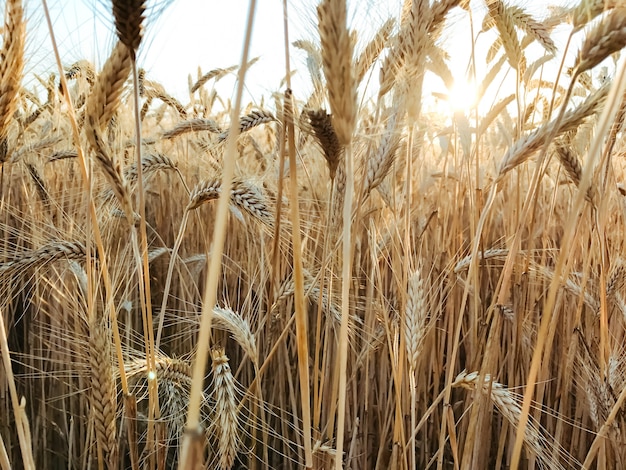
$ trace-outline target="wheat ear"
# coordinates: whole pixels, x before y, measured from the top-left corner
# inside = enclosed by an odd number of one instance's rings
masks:
[[[521,413],[521,408],[518,402],[509,390],[501,384],[492,380],[489,374],[485,375],[482,387],[479,382],[480,373],[476,372],[468,373],[464,370],[456,378],[452,385],[454,387],[461,387],[473,390],[479,390],[481,393],[489,395],[498,410],[507,421],[515,428],[518,426]],[[563,465],[551,455],[553,451],[564,453],[563,449],[555,448],[558,444],[553,443],[549,436],[543,435],[542,428],[536,423],[531,420],[524,430],[524,441],[528,447],[536,456],[546,468],[563,469]]]
[[[208,131],[212,133],[221,133],[222,131],[216,122],[211,119],[198,118],[180,122],[171,129],[163,133],[162,136],[165,139],[171,139],[185,133],[192,132]]]
[[[217,436],[218,442],[217,454],[218,458],[217,467],[222,470],[227,470],[233,467],[240,443],[238,435],[239,418],[235,388],[235,382],[224,349],[219,348],[211,351],[213,378],[213,391],[215,399],[215,408],[212,426]]]
[[[331,180],[334,180],[340,160],[343,149],[339,142],[338,137],[332,124],[332,118],[324,109],[318,110],[309,110],[307,114],[309,118],[312,130],[322,149],[328,166]]]
[[[0,274],[17,271],[23,271],[33,267],[41,267],[58,260],[64,259],[73,260],[85,260],[86,256],[86,250],[83,242],[62,241],[60,242],[52,242],[38,249],[24,253],[16,257],[12,260],[0,264]]]
[[[359,56],[355,64],[355,80],[357,84],[361,83],[366,73],[379,56],[382,51],[387,44],[395,23],[394,19],[390,18],[383,24],[374,37],[365,47]]]
[[[394,112],[388,119],[382,138],[375,153],[371,158],[367,159],[366,168],[362,192],[362,199],[366,198],[370,193],[374,189],[380,185],[391,169],[395,160],[396,152],[400,142],[400,134],[398,130],[398,113]]]
[[[259,188],[244,181],[239,180],[235,180],[232,185],[230,201],[232,205],[241,209],[269,227],[273,227],[274,216],[269,204]],[[217,178],[213,178],[199,183],[192,189],[189,202],[186,209],[188,211],[195,209],[206,202],[217,199],[221,193],[221,179]]]
[[[22,2],[18,0],[10,0],[6,2],[4,31],[2,48],[0,50],[0,163],[4,163],[8,157],[8,128],[17,108],[18,98],[24,65],[25,29],[24,12]]]
[[[353,64],[353,42],[347,27],[347,17],[346,2],[339,0],[323,0],[318,7],[318,25],[321,42],[321,50],[323,70],[325,75],[333,123],[340,143],[345,146],[351,141],[356,119],[356,83]]]
[[[623,48],[626,44],[626,8],[615,8],[609,12],[605,18],[592,30],[588,33],[578,55],[576,62],[576,74],[579,74],[594,67],[611,54]]]
[[[550,136],[557,136],[563,133],[577,128],[587,116],[594,113],[605,102],[609,87],[605,85],[589,97],[580,105],[576,109],[566,112],[561,119],[556,119],[544,125],[527,136],[523,137],[516,142],[507,152],[500,163],[498,179],[502,178],[506,173],[521,164],[543,145]]]
[[[241,117],[239,121],[239,132],[243,133],[249,130],[262,124],[271,122],[277,120],[270,112],[262,110],[255,110],[250,113]],[[228,136],[229,131],[224,131],[217,137],[220,142],[225,141]]]
[[[137,52],[142,37],[144,16],[146,8],[146,4],[145,0],[113,0],[113,13],[115,20],[115,26],[119,40],[135,55]]]
[[[86,105],[86,115],[91,119],[87,119],[88,123],[92,119],[92,125],[97,127],[100,130],[104,129],[118,109],[124,84],[129,76],[131,68],[131,59],[129,51],[126,45],[121,42],[118,42],[111,53],[96,81],[95,85],[88,98]]]
[[[223,308],[216,306],[213,310],[213,318],[216,328],[222,328],[229,332],[249,357],[253,364],[257,367],[259,366],[256,340],[254,335],[247,320],[242,318],[239,314],[228,308]]]
[[[427,300],[424,280],[419,268],[410,274],[408,281],[408,287],[407,300],[404,318],[404,325],[405,343],[410,372],[413,373],[416,369],[422,348],[426,330],[427,312]]]
[[[515,28],[513,19],[502,1],[497,0],[489,4],[489,16],[497,28],[507,57],[511,67],[523,73],[523,69],[525,68],[523,52]]]
[[[124,83],[130,74],[131,66],[131,56],[128,48],[123,42],[118,42],[106,62],[87,100],[85,120],[87,138],[96,155],[96,159],[109,182],[124,211],[131,222],[133,212],[127,185],[122,174],[120,164],[112,156],[102,136],[102,130],[110,121],[119,106]]]
[[[110,333],[105,321],[94,314],[94,318],[89,324],[89,342],[91,378],[91,408],[92,408],[100,468],[117,469],[118,455],[116,424],[116,412],[117,408],[116,397],[117,396],[111,361],[111,344]]]
[[[523,30],[540,43],[549,54],[556,55],[558,49],[550,36],[550,28],[544,23],[539,22],[521,8],[517,6],[510,6],[508,9],[509,14],[516,26]]]

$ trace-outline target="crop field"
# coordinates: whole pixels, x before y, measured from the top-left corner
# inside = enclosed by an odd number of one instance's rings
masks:
[[[298,469],[624,469],[626,465],[626,152],[623,124],[626,113],[626,2],[586,0],[568,7],[541,8],[543,17],[510,0],[405,0],[397,18],[374,15],[366,31],[353,29],[353,4],[340,0],[311,2],[311,34],[300,35],[285,23],[285,79],[270,93],[246,103],[245,84],[263,71],[248,52],[256,2],[251,0],[241,56],[208,71],[190,71],[187,96],[172,94],[141,65],[150,2],[134,0],[106,3],[116,37],[98,65],[57,56],[58,68],[36,73],[26,67],[30,26],[22,0],[5,0],[0,43],[0,469]],[[454,18],[463,18],[468,50],[466,76],[455,73],[447,40],[455,30]],[[237,77],[232,97],[218,93],[220,80]],[[284,1],[285,18],[304,10],[304,3]],[[461,107],[459,88],[472,82],[471,99]],[[295,68],[310,94],[291,88]],[[51,21],[49,40],[57,52]],[[433,82],[446,92],[432,93]]]

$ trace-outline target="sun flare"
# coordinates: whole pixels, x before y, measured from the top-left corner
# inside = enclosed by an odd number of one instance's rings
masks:
[[[477,103],[477,89],[473,81],[457,80],[452,87],[445,92],[433,92],[434,102],[434,111],[443,116],[461,112],[465,113],[472,109]]]

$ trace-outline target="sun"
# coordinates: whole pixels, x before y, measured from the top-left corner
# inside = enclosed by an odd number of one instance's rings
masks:
[[[433,92],[432,95],[434,99],[433,105],[436,112],[442,115],[450,115],[458,112],[467,113],[477,104],[477,88],[474,82],[470,80],[456,80],[450,89],[443,92]]]

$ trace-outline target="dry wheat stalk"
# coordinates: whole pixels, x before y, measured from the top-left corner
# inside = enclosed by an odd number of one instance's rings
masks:
[[[342,220],[342,207],[343,207],[346,190],[346,174],[345,163],[342,158],[339,165],[338,165],[334,183],[335,185],[335,190],[333,194],[333,200],[331,201],[332,207],[332,215],[334,218],[333,222],[337,228],[340,225]]]
[[[304,109],[313,107],[316,108],[320,106],[325,90],[323,85],[322,68],[322,63],[321,54],[319,48],[310,41],[306,40],[298,40],[293,42],[294,47],[300,48],[307,53],[306,62],[306,66],[313,85],[313,91],[306,104]],[[286,110],[283,106],[283,120],[287,121],[284,116]],[[281,109],[277,103],[277,110]]]
[[[563,280],[562,288],[567,291],[576,296],[582,298],[585,304],[592,311],[596,313],[600,307],[594,291],[589,285],[586,285],[584,290],[579,282],[572,278],[574,276],[569,276],[568,278]],[[554,271],[548,267],[533,263],[533,269],[548,279],[553,279],[554,275]]]
[[[62,141],[64,139],[59,135],[55,135],[35,142],[29,142],[23,145],[19,148],[14,151],[11,156],[10,161],[14,163],[20,160],[25,156],[27,156],[30,154],[38,154],[43,150],[48,148]]]
[[[189,202],[186,209],[188,211],[195,209],[206,202],[217,199],[221,193],[221,178],[217,177],[216,178],[208,179],[199,183],[192,189]]]
[[[455,81],[452,73],[445,60],[449,60],[449,55],[440,47],[434,44],[429,48],[428,61],[426,65],[429,70],[439,76],[443,81],[447,89],[450,90],[453,88]]]
[[[488,249],[483,252],[479,250],[478,255],[481,260],[496,258],[507,258],[509,251],[508,249]],[[468,255],[459,261],[454,268],[454,272],[458,274],[468,268],[472,260],[472,256]],[[521,251],[520,254],[524,254]]]
[[[515,98],[516,96],[515,94],[511,94],[494,104],[486,115],[481,120],[477,131],[479,135],[484,133],[492,122],[498,117]]]
[[[578,337],[579,348],[581,353],[576,356],[576,363],[582,380],[582,384],[587,402],[589,415],[596,429],[600,429],[607,420],[615,404],[617,396],[614,389],[609,382],[609,376],[605,376],[600,369],[597,363],[597,352],[592,351],[580,333]],[[610,428],[611,439],[620,440],[621,431],[617,425],[613,423]]]
[[[89,353],[91,376],[91,407],[94,419],[94,424],[100,465],[106,464],[106,468],[116,469],[118,465],[118,452],[116,432],[116,414],[117,410],[116,397],[117,396],[111,360],[111,336],[104,320],[100,318],[94,318],[89,325]]]
[[[158,389],[160,400],[160,409],[161,415],[160,420],[165,422],[168,430],[167,445],[171,447],[175,447],[184,430],[184,421],[192,379],[191,374],[191,365],[187,360],[172,358],[162,355],[157,355],[155,361],[154,368],[158,382]],[[131,360],[125,362],[125,367],[128,378],[136,380],[136,394],[141,393],[140,397],[145,396],[146,383],[152,378],[148,375],[148,367],[145,357]]]
[[[130,200],[128,184],[124,177],[119,161],[112,156],[108,147],[103,139],[100,131],[97,127],[93,117],[89,116],[87,130],[88,139],[91,144],[97,161],[100,165],[100,168],[108,181],[111,189],[115,195],[125,214],[132,220],[133,208]]]
[[[223,131],[214,120],[201,118],[193,119],[179,122],[171,129],[163,133],[162,136],[165,139],[170,139],[188,132],[193,132],[208,131],[212,133],[220,133]]]
[[[235,394],[235,382],[224,349],[218,349],[211,350],[213,377],[213,391],[215,402],[214,416],[211,425],[212,431],[217,437],[218,443],[217,456],[218,460],[217,465],[220,470],[232,469],[240,446],[240,442],[238,434],[239,416],[237,400]]]
[[[576,129],[583,121],[587,117],[595,112],[598,108],[602,106],[606,98],[609,87],[605,85],[587,98],[583,103],[576,108],[565,113],[559,123],[554,120],[545,124],[530,134],[519,139],[507,152],[500,163],[498,179],[502,178],[506,173],[524,162],[536,151],[546,144],[546,139],[551,135],[558,136],[568,131]]]
[[[191,384],[191,366],[187,360],[173,358],[163,355],[157,355],[154,364],[155,370],[159,379],[165,379],[182,384],[188,388]],[[129,360],[125,362],[126,373],[129,378],[143,375],[148,373],[148,368],[145,357]]]
[[[340,144],[344,146],[350,143],[356,120],[356,82],[352,65],[354,44],[347,27],[347,16],[345,0],[322,0],[317,9],[318,17],[318,26],[320,35],[322,62],[326,83],[334,128],[337,134]]]
[[[163,255],[170,252],[170,249],[166,247],[159,247],[161,248],[156,248],[149,251],[148,254],[148,259],[149,263],[151,263],[162,256]]]
[[[106,62],[87,100],[85,114],[85,129],[87,137],[103,172],[124,211],[131,221],[133,212],[127,184],[123,177],[120,164],[112,155],[102,136],[102,131],[110,122],[119,106],[124,83],[128,77],[131,69],[131,59],[129,50],[122,42],[118,42]]]
[[[435,35],[431,34],[432,18],[433,11],[431,9],[428,1],[420,0],[411,3],[400,32],[396,60],[398,69],[395,74],[395,78],[398,82],[394,99],[394,106],[407,113],[409,122],[415,122],[419,117],[421,112],[423,79],[427,59],[435,46]]]
[[[23,6],[21,0],[7,0],[5,7],[5,20],[3,34],[3,43],[0,52],[0,164],[7,160],[9,151],[8,144],[8,127],[16,112],[24,64],[24,52],[26,31]]]
[[[626,7],[612,9],[603,20],[597,24],[595,28],[588,33],[578,55],[576,62],[576,73],[579,74],[594,67],[606,58],[611,54],[623,48],[626,44]]]
[[[321,296],[323,309],[328,315],[331,321],[332,327],[337,333],[341,322],[341,313],[333,294],[329,294],[328,290],[325,287]],[[294,295],[295,289],[295,284],[292,276],[281,283],[279,287],[275,301],[271,308],[271,312],[276,311],[280,302],[283,302],[290,297]],[[319,283],[309,275],[305,273],[304,286],[304,291],[306,298],[313,302],[317,302],[320,297],[320,292]],[[348,333],[351,338],[356,332],[355,325],[362,324],[362,319],[355,315],[351,315]]]
[[[607,299],[611,300],[615,300],[615,298],[623,288],[626,281],[626,266],[623,260],[619,259],[612,268],[611,273],[607,281],[606,291],[606,295]]]

